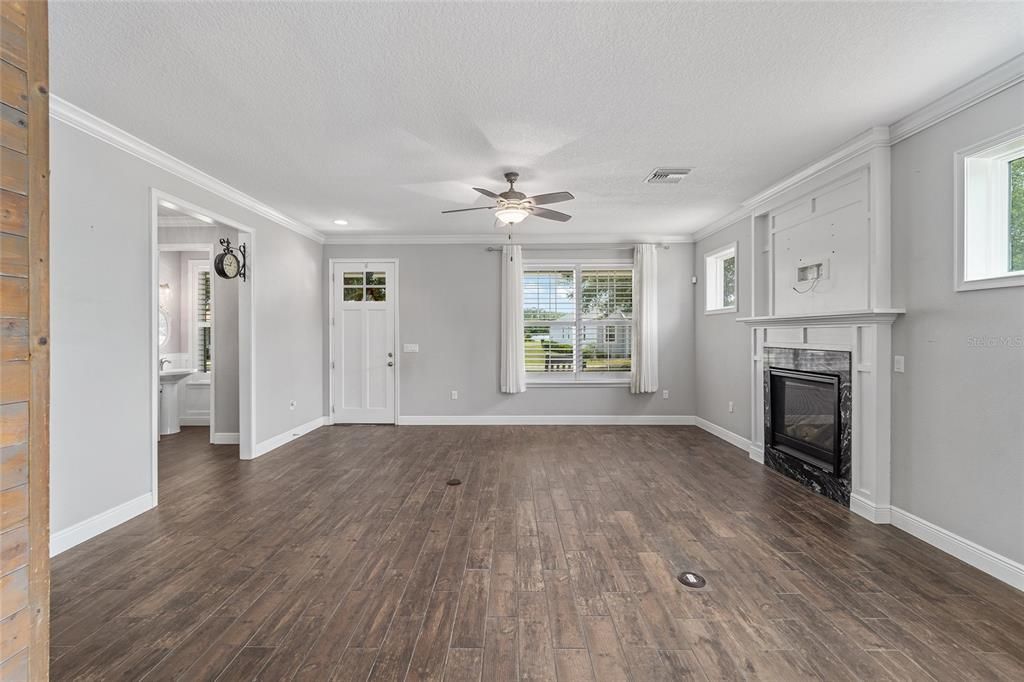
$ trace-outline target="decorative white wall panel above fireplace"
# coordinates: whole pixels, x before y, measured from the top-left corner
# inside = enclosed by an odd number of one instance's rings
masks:
[[[769,213],[771,266],[775,281],[773,307],[775,316],[846,310],[863,310],[869,308],[869,292],[870,196],[868,187],[869,173],[867,168],[861,168],[854,173],[779,208]]]
[[[773,318],[799,315],[860,313],[891,308],[890,159],[888,127],[874,128],[832,155],[838,160],[798,183],[782,182],[780,192],[768,191],[750,202],[752,318]]]

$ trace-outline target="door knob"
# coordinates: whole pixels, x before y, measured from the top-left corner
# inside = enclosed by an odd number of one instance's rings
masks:
[[[394,366],[394,362],[392,361],[388,361],[387,366],[390,367]]]
[[[393,353],[392,352],[388,352],[387,355],[388,358],[392,358],[393,357]]]

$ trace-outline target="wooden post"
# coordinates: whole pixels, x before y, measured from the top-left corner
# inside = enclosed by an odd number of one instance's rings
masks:
[[[33,0],[18,2],[6,0],[0,6],[0,65],[2,69],[0,145],[3,166],[0,181],[0,348],[0,538],[0,593],[0,680],[46,680],[49,668],[49,225],[48,26],[46,2]]]

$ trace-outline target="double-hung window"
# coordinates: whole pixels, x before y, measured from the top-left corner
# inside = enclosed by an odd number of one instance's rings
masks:
[[[956,219],[957,290],[1024,285],[1024,135],[1019,128],[997,139],[988,141],[957,154],[957,184],[958,212]]]
[[[525,363],[529,384],[628,383],[631,367],[632,319],[632,265],[627,263],[552,263],[532,262],[524,266],[523,299]]]

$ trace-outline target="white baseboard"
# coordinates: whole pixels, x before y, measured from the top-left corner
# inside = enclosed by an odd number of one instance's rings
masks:
[[[179,422],[180,426],[209,426],[209,416],[204,416],[202,417],[179,417]]]
[[[216,444],[222,444],[231,445],[240,443],[240,433],[232,433],[222,432],[224,433],[215,432],[212,437],[211,443]]]
[[[736,447],[749,452],[751,444],[749,439],[743,437],[700,417],[695,417],[695,425],[707,432],[731,444]]]
[[[749,457],[756,462],[763,464],[764,462],[764,447],[760,444],[751,443],[748,450]]]
[[[855,494],[851,494],[850,507],[851,511],[876,524],[887,524],[891,523],[891,507],[885,506],[877,506],[873,504],[868,500]]]
[[[891,523],[898,528],[1000,580],[1024,592],[1024,565],[1007,557],[1001,555],[897,507],[891,507]]]
[[[148,492],[140,496],[91,517],[62,530],[52,533],[50,539],[50,557],[55,556],[144,512],[154,508],[152,492]]]
[[[615,425],[694,425],[694,417],[686,415],[503,415],[437,415],[433,416],[399,416],[398,425]]]
[[[256,446],[253,458],[258,457],[286,444],[291,441],[304,435],[326,424],[327,422],[327,417],[318,417],[306,423],[298,426],[297,426],[270,438],[260,442]]]

